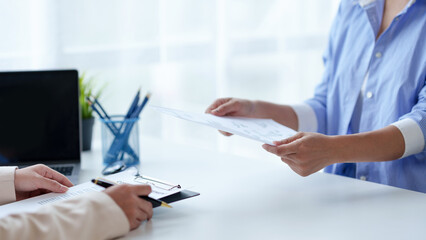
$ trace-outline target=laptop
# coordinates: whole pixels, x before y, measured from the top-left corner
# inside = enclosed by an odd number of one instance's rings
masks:
[[[81,152],[80,125],[81,127],[79,97],[78,72],[74,70],[56,70],[53,71],[0,72],[0,165],[24,167],[41,163],[49,166],[67,176],[74,184],[78,183],[78,176],[80,168]]]

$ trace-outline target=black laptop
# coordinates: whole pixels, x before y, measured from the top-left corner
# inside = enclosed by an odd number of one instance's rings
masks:
[[[77,70],[56,70],[53,71],[0,72],[0,165],[16,166],[23,167],[40,163],[47,165],[64,174],[74,183],[78,183],[78,175],[80,167],[81,150],[80,129],[80,116],[78,74]]]

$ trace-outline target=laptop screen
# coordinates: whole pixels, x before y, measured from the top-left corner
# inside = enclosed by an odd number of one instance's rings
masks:
[[[0,165],[21,165],[39,163],[45,164],[76,161],[80,161],[80,122],[78,74],[75,70],[15,72],[0,72]]]

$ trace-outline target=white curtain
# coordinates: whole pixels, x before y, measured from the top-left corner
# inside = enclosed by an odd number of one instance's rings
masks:
[[[13,70],[75,68],[97,78],[98,84],[108,83],[101,100],[110,113],[116,114],[125,113],[138,87],[153,93],[150,104],[202,112],[216,97],[231,96],[254,99],[261,99],[284,103],[296,103],[312,96],[315,85],[320,81],[323,68],[321,56],[327,42],[330,25],[340,3],[336,0],[117,0],[0,0],[0,28],[1,32],[0,57],[0,71]],[[147,109],[141,115],[141,134],[164,138],[182,143],[212,148],[247,156],[263,154],[259,144],[249,140],[221,137],[212,129],[163,116]]]

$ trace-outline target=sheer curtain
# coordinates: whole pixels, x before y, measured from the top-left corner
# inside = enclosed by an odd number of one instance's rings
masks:
[[[108,83],[101,100],[109,112],[116,114],[125,113],[138,87],[153,93],[150,104],[201,112],[217,97],[231,96],[287,103],[300,102],[312,95],[316,83],[320,81],[323,69],[321,57],[326,44],[330,25],[339,4],[338,0],[121,0],[22,0],[16,1],[0,0],[0,27],[2,34],[0,49],[0,70],[76,68],[96,78],[98,84]],[[151,135],[182,143],[211,148],[246,156],[260,156],[264,153],[259,144],[246,139],[221,137],[212,129],[165,116],[147,109],[142,113],[140,126],[142,137]],[[98,122],[95,137],[99,137]]]

